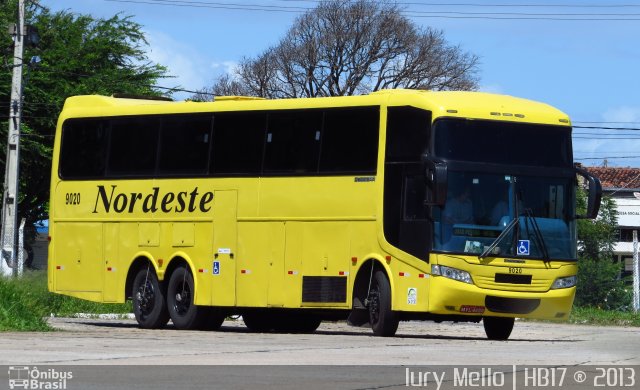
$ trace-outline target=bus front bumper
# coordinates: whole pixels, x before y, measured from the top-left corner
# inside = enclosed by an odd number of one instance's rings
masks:
[[[568,319],[572,306],[575,293],[575,287],[538,292],[518,292],[489,289],[439,276],[432,276],[430,283],[429,306],[428,310],[431,314],[511,317],[560,320]]]

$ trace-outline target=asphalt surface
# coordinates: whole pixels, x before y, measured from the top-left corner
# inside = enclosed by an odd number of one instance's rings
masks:
[[[417,322],[402,322],[395,337],[389,338],[373,337],[369,328],[355,328],[342,323],[326,322],[313,334],[250,333],[244,326],[242,321],[225,321],[220,331],[178,331],[170,326],[161,330],[138,329],[134,320],[51,318],[50,322],[59,332],[10,332],[0,333],[0,364],[7,365],[55,364],[60,365],[348,365],[560,365],[640,365],[640,328],[602,327],[517,321],[509,341],[491,341],[486,339],[482,324]]]

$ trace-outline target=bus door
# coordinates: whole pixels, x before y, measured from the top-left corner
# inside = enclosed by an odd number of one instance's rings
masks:
[[[212,267],[212,305],[217,306],[233,306],[237,303],[235,294],[236,286],[237,236],[237,190],[222,190],[214,192],[213,219],[213,249],[214,253]]]

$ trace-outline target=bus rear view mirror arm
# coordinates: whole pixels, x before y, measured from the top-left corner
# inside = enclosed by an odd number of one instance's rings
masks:
[[[446,163],[429,159],[425,159],[426,164],[425,171],[427,179],[427,184],[429,191],[431,194],[426,203],[429,205],[443,206],[446,202],[448,182],[448,171]]]

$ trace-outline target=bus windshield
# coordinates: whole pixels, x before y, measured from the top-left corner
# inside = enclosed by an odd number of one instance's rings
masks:
[[[519,176],[494,173],[451,172],[449,174],[449,194],[444,206],[433,208],[434,228],[434,250],[447,252],[495,256],[502,256],[545,259],[563,259],[572,260],[576,258],[574,206],[572,200],[573,178]]]
[[[440,158],[447,160],[465,161],[526,166],[565,168],[572,168],[571,133],[571,128],[567,126],[557,126],[500,121],[478,120],[451,118],[441,118],[436,121],[434,125],[436,135],[434,141],[435,154]]]

